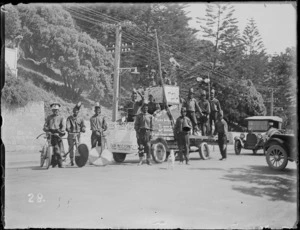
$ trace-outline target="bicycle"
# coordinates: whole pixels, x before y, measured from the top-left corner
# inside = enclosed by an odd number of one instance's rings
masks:
[[[58,134],[55,133],[53,134],[49,132],[46,132],[41,134],[36,138],[37,140],[40,136],[45,135],[44,137],[46,140],[46,141],[41,151],[40,162],[40,167],[43,167],[45,162],[46,162],[46,166],[45,164],[46,169],[50,169],[48,168],[50,167],[53,153],[53,147],[55,147],[51,145],[51,140],[52,136],[56,136],[60,138]]]
[[[83,167],[87,162],[89,155],[89,151],[87,145],[83,143],[79,143],[78,140],[78,135],[75,135],[81,133],[79,132],[71,132],[68,134],[74,134],[73,139],[76,142],[73,142],[72,148],[66,153],[62,156],[62,161],[66,161],[68,155],[74,148],[75,146],[75,164],[79,167]],[[67,139],[66,137],[65,139]]]
[[[39,135],[36,139],[38,139],[40,136],[45,135],[45,139],[47,140],[41,151],[40,163],[40,167],[43,167],[45,162],[46,162],[46,169],[49,169],[51,162],[53,154],[53,147],[55,147],[51,145],[51,136],[55,136],[61,139],[68,139],[60,137],[57,133],[53,133],[47,132]],[[75,162],[78,167],[83,167],[86,163],[88,159],[89,153],[89,152],[88,148],[86,144],[82,143],[79,144],[78,141],[77,135],[74,135],[74,138],[75,142],[70,150],[62,156],[62,162],[66,160],[67,156],[74,147],[76,148],[75,153]],[[79,132],[75,133],[70,133],[73,134],[78,134]]]

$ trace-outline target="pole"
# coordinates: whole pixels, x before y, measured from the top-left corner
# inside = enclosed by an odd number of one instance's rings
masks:
[[[161,67],[161,63],[160,56],[158,40],[157,31],[155,30],[156,43],[157,47],[158,58],[159,66],[159,71],[161,83],[163,91],[163,102],[166,106],[166,109],[170,117],[171,123],[171,124],[174,130],[174,124],[173,117],[169,109],[166,98],[164,83],[162,75]]]
[[[270,111],[270,116],[273,116],[273,109],[274,105],[273,92],[273,87],[271,90],[271,103],[269,104],[271,104],[270,108],[271,106]]]
[[[116,40],[115,53],[114,68],[114,87],[113,104],[113,108],[112,121],[116,121],[117,117],[118,108],[119,94],[119,75],[120,57],[121,38],[122,35],[121,30],[121,25],[117,25],[116,28]]]

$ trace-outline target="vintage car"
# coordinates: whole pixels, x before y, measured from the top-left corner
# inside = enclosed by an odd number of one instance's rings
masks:
[[[265,143],[272,135],[281,133],[282,118],[275,116],[253,116],[245,119],[248,124],[247,129],[247,133],[241,133],[239,137],[234,137],[234,144],[235,154],[238,155],[241,153],[241,148],[252,150],[254,155],[258,150],[263,149]]]
[[[298,161],[297,147],[296,143],[296,139],[294,135],[292,134],[274,134],[268,139],[264,145],[264,152],[266,156],[266,160],[270,168],[277,170],[284,170],[287,165],[289,160],[290,161]]]

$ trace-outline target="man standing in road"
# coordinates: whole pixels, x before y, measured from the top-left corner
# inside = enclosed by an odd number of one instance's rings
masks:
[[[142,112],[138,115],[137,116],[135,121],[135,125],[134,127],[136,131],[137,139],[139,150],[139,158],[140,160],[138,165],[143,165],[144,153],[145,151],[146,153],[147,160],[146,161],[148,165],[151,165],[150,158],[150,142],[152,134],[153,126],[153,117],[152,115],[148,113],[148,106],[147,104],[143,104],[142,108]]]
[[[57,164],[60,169],[62,166],[62,155],[64,151],[64,148],[63,143],[61,137],[65,135],[65,122],[63,117],[59,115],[59,110],[61,106],[59,103],[52,103],[50,106],[52,110],[53,114],[49,115],[46,119],[43,129],[43,131],[48,132],[52,133],[50,134],[55,134],[48,137],[49,138],[51,138],[51,144],[53,147],[53,156],[51,163],[54,168]]]
[[[195,132],[199,130],[198,126],[197,125],[197,121],[195,113],[197,110],[202,116],[202,112],[201,109],[198,104],[195,98],[194,97],[194,92],[192,87],[189,91],[188,96],[188,98],[184,103],[183,107],[186,107],[187,113],[187,117],[191,120],[193,127],[193,134],[195,134]]]
[[[227,145],[228,127],[227,123],[223,118],[223,111],[221,111],[218,113],[217,120],[215,126],[215,128],[214,135],[218,134],[218,143],[219,147],[222,157],[220,160],[226,160],[227,158]]]
[[[80,132],[82,132],[84,133],[86,129],[83,118],[78,117],[78,114],[81,106],[81,102],[79,102],[73,109],[73,115],[72,115],[67,118],[66,125],[66,130],[68,133],[68,141],[70,157],[70,165],[73,166],[74,166],[74,146],[76,142],[76,138],[77,139],[77,143],[80,143]]]
[[[203,136],[209,135],[208,133],[210,129],[209,124],[209,116],[211,111],[210,107],[210,103],[209,102],[206,98],[206,91],[203,90],[201,93],[201,97],[199,103],[199,105],[202,111],[202,115],[200,117],[200,124],[202,135]]]
[[[101,143],[101,141],[103,137],[103,132],[107,130],[107,123],[104,116],[101,115],[101,107],[99,103],[96,103],[95,108],[95,113],[90,119],[90,127],[92,131],[91,140],[91,144],[92,148],[96,147],[96,145],[103,147]]]
[[[216,98],[215,97],[215,92],[214,88],[211,92],[210,99],[210,105],[211,111],[209,119],[210,121],[209,120],[210,126],[210,132],[212,135],[212,123],[214,123],[214,126],[217,120],[217,116],[218,112],[222,110],[220,104],[219,100]]]
[[[190,120],[186,115],[186,109],[187,108],[183,107],[181,109],[181,116],[177,118],[176,123],[174,129],[174,131],[178,146],[179,150],[179,157],[180,163],[183,163],[183,154],[187,165],[188,163],[189,165],[189,151],[190,145],[189,138],[189,134],[192,127],[192,124]]]
[[[127,110],[127,120],[128,122],[132,122],[134,121],[136,116],[140,113],[140,109],[144,102],[144,97],[139,92],[134,89],[132,93],[131,99],[124,107],[125,110]],[[138,92],[142,99],[140,100],[137,99],[137,94]]]

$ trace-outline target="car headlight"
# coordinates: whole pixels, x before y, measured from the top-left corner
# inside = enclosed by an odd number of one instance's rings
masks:
[[[242,140],[245,136],[245,134],[243,133],[242,134],[241,132],[240,137]]]

